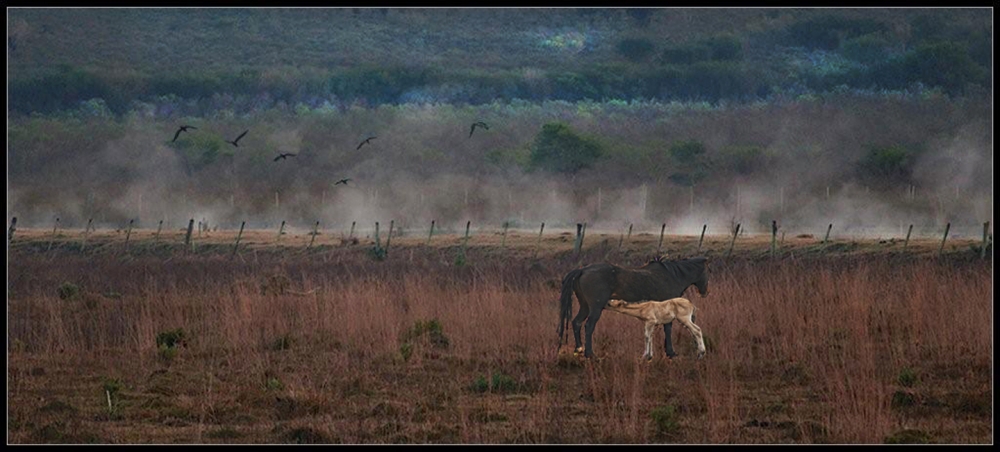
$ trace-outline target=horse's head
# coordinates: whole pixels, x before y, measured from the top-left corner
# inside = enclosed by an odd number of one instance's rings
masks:
[[[698,292],[702,297],[706,297],[708,292],[708,275],[707,270],[703,264],[700,273],[694,283],[696,287]]]

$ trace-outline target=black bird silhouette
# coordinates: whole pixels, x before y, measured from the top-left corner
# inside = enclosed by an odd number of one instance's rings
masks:
[[[293,157],[297,155],[298,154],[290,153],[278,153],[280,154],[276,157],[275,157],[273,161],[277,161],[280,159],[285,159],[288,157]]]
[[[378,138],[375,136],[370,136],[359,144],[356,150],[360,150],[363,145],[366,144],[370,144],[370,140]]]
[[[237,144],[240,139],[247,134],[249,130],[247,129],[234,140],[232,141],[226,141],[229,143],[237,147],[238,147],[238,144]]]
[[[176,140],[182,132],[186,132],[189,129],[197,129],[196,127],[187,125],[181,125],[178,130],[177,130],[173,139],[172,142],[175,142]]]
[[[481,121],[472,124],[469,137],[471,137],[475,130],[477,126],[481,127],[487,130],[489,129],[488,125],[485,123]]]
[[[334,183],[334,185],[342,184],[346,185],[351,179],[347,178],[346,179],[342,179]]]

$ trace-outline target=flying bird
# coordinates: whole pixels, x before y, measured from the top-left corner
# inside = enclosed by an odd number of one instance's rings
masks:
[[[359,144],[356,150],[360,150],[362,146],[366,144],[370,144],[370,140],[378,138],[375,136],[370,136]]]
[[[229,143],[237,147],[238,147],[238,144],[237,144],[240,139],[247,134],[249,130],[247,129],[234,140],[232,141],[226,141]]]
[[[489,129],[488,125],[485,123],[481,121],[472,124],[469,137],[471,137],[473,134],[477,126],[481,127],[487,130]]]
[[[343,184],[345,185],[352,179],[346,178],[344,179],[342,179],[334,183],[335,186],[339,184]]]
[[[197,129],[196,127],[187,125],[181,125],[178,130],[177,130],[173,139],[171,142],[175,142],[179,136],[182,132],[186,132],[189,129]]]
[[[290,153],[278,153],[280,154],[276,157],[274,159],[275,162],[281,159],[285,159],[288,157],[294,157],[298,154]]]

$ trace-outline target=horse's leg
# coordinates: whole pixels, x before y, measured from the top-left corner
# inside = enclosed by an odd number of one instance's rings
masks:
[[[643,357],[644,358],[650,361],[653,357],[653,350],[652,341],[653,335],[657,326],[655,322],[646,322],[644,327],[645,337],[645,351]]]
[[[668,358],[673,358],[677,356],[675,352],[672,347],[671,339],[672,321],[664,324],[663,328],[665,335],[664,343],[665,353]]]
[[[687,328],[693,335],[698,348],[698,359],[701,359],[705,354],[706,350],[701,329],[693,323],[693,315],[688,318],[678,317],[678,320],[687,327]]]
[[[573,319],[572,324],[575,342],[575,353],[583,352],[583,348],[581,338],[581,328],[584,321],[589,315],[589,309],[588,305],[578,294],[577,296],[580,306],[577,316]]]
[[[596,303],[592,303],[592,308],[590,314],[587,319],[585,337],[585,351],[584,356],[588,358],[593,357],[592,336],[596,325],[603,311],[604,306],[606,306],[609,300],[608,298],[601,298],[603,299],[598,299]]]

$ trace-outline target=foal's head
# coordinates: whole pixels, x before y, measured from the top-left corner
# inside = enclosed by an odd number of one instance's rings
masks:
[[[616,308],[625,306],[627,303],[623,300],[617,299],[613,299],[609,301],[608,306]]]

